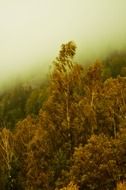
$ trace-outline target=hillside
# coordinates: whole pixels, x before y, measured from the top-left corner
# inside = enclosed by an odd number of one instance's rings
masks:
[[[113,190],[118,188],[118,190],[125,189],[124,183],[126,179],[126,52],[115,52],[107,57],[103,60],[97,60],[92,64],[87,66],[75,62],[74,57],[76,53],[76,44],[71,41],[66,44],[62,44],[59,54],[52,64],[52,67],[47,78],[33,85],[29,82],[28,84],[24,83],[19,84],[2,92],[0,96],[0,189],[3,190]]]

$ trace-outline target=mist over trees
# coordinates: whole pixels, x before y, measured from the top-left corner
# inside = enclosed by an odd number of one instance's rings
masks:
[[[22,84],[16,86],[11,89],[4,91],[0,96],[0,189],[3,190],[112,190],[116,189],[121,190],[125,190],[126,170],[126,52],[116,52],[109,55],[106,59],[97,61],[87,67],[74,62],[74,57],[76,53],[76,44],[71,41],[66,44],[62,44],[59,54],[53,62],[49,78],[43,82],[38,86],[26,86]]]

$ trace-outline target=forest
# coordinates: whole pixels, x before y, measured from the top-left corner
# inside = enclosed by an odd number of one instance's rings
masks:
[[[76,52],[76,44],[72,41],[62,45],[59,54],[53,62],[48,76],[44,81],[42,80],[40,85],[28,85],[21,83],[0,92],[0,190],[126,190],[126,51],[115,51],[106,56],[103,60],[95,60],[92,64],[88,65],[76,63],[74,59]]]

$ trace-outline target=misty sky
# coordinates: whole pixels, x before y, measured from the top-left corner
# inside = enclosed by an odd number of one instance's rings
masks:
[[[89,58],[89,56],[98,56],[106,51],[113,49],[119,49],[125,46],[126,26],[126,0],[0,0],[0,82],[20,73],[30,70],[33,65],[42,64],[44,69],[54,59],[58,52],[61,44],[71,40],[75,41],[78,47],[77,53],[79,57]]]

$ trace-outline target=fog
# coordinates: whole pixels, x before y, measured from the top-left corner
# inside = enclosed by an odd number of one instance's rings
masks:
[[[113,50],[119,50],[125,48],[126,32],[126,0],[0,0],[0,85],[8,81],[13,78],[21,77],[32,72],[35,68],[43,72],[48,70],[48,66],[55,58],[59,50],[60,45],[74,39],[77,45],[77,59],[82,61],[98,58]]]

